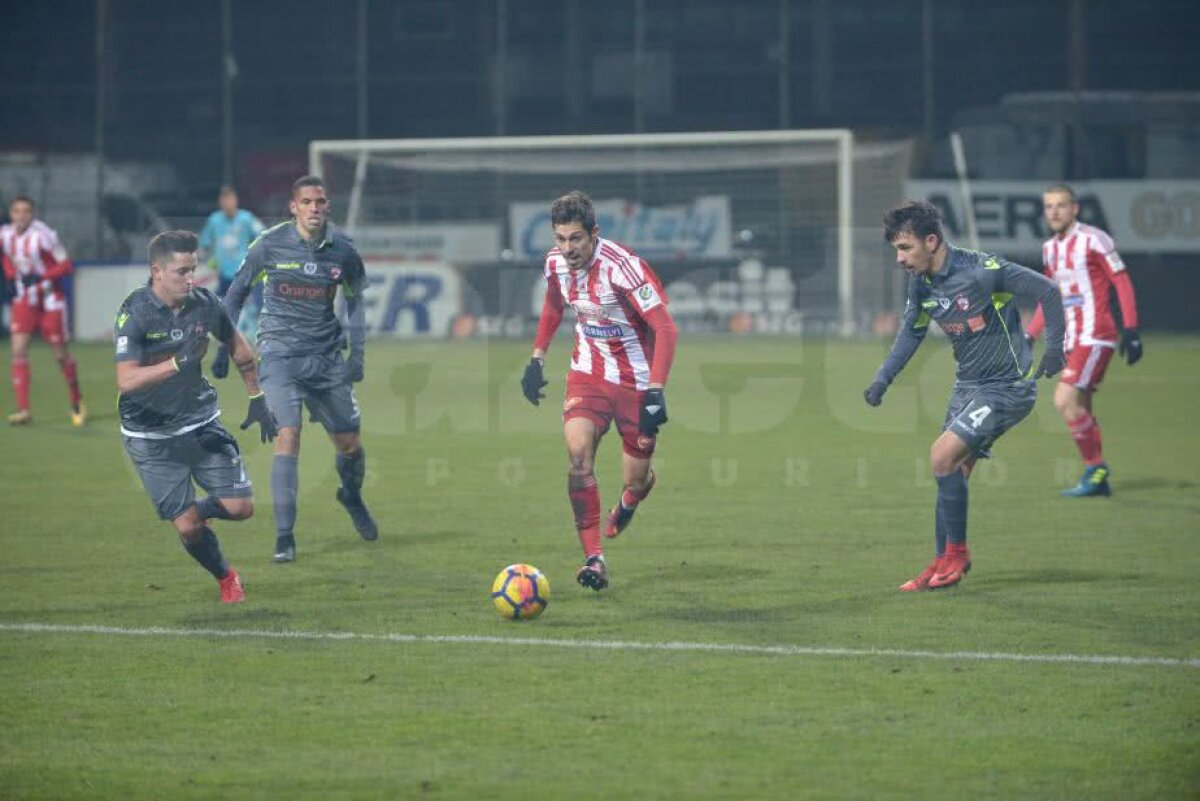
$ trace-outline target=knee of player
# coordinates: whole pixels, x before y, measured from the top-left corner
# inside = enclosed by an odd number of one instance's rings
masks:
[[[930,455],[930,465],[931,471],[934,476],[945,476],[953,473],[958,466],[954,457],[943,452],[935,445],[931,448]]]
[[[592,458],[587,453],[569,453],[569,463],[568,474],[572,477],[580,476],[578,477],[588,476],[592,474],[594,470],[594,463]]]
[[[205,527],[204,521],[197,518],[192,519],[190,518],[185,520],[177,519],[174,523],[181,541],[185,543],[198,541],[202,537]]]
[[[298,455],[300,447],[300,436],[299,429],[291,426],[279,428],[274,443],[274,453],[278,455],[287,455],[294,456]]]
[[[234,499],[222,499],[222,504],[225,508],[231,520],[238,521],[249,519],[254,514],[254,503],[253,498],[238,498]]]

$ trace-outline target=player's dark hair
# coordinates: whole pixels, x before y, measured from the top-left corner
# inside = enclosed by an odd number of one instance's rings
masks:
[[[909,233],[921,240],[933,233],[944,243],[945,239],[941,216],[937,208],[927,201],[922,200],[918,201],[910,200],[900,206],[890,209],[884,216],[884,235],[887,242],[892,243],[900,234]]]
[[[573,190],[553,202],[551,209],[551,221],[553,226],[575,222],[581,223],[586,232],[591,233],[596,226],[596,217],[594,208],[591,198],[585,193],[579,190]]]
[[[32,208],[36,208],[36,204],[32,198],[26,195],[20,195],[13,197],[9,204],[10,208],[13,204],[20,203],[26,203]]]
[[[1060,183],[1051,185],[1045,189],[1044,194],[1057,193],[1064,193],[1068,195],[1072,203],[1078,203],[1078,199],[1076,194],[1072,187],[1063,183]]]
[[[159,233],[151,239],[148,248],[148,258],[151,265],[165,263],[174,253],[195,253],[198,248],[198,238],[193,232],[185,230],[170,230]]]
[[[230,194],[235,195],[237,194],[236,188],[232,185],[226,185],[220,186],[219,194],[219,198]]]
[[[325,185],[323,181],[320,177],[313,175],[306,175],[296,180],[292,186],[291,195],[294,199],[302,188],[309,187],[316,187],[324,189]]]

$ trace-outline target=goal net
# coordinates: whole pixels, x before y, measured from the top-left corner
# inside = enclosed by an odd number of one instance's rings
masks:
[[[909,164],[907,143],[857,147],[848,130],[443,139],[314,141],[310,145],[310,171],[323,177],[335,205],[335,218],[348,229],[375,272],[405,282],[399,301],[384,301],[378,333],[470,333],[526,335],[540,308],[541,263],[552,242],[549,209],[554,199],[575,188],[587,192],[595,202],[601,234],[636,250],[663,278],[675,318],[683,330],[783,334],[866,331],[879,312],[895,308],[896,284],[884,271],[879,224],[883,209],[900,201]],[[405,313],[426,290],[412,285],[421,268],[446,293],[436,310],[425,309],[425,317]],[[459,331],[456,322],[466,317],[473,322]]]

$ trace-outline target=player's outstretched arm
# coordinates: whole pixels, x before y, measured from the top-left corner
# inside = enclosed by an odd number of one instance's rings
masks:
[[[910,278],[905,309],[900,321],[897,335],[889,352],[874,377],[870,386],[863,391],[864,399],[870,406],[879,406],[887,389],[911,359],[923,341],[928,331],[930,317],[921,307],[917,281]]]

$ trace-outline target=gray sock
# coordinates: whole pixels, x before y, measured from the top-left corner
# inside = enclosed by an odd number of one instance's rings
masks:
[[[278,536],[292,536],[297,514],[298,476],[298,456],[275,455],[271,475],[271,482],[275,519]]]
[[[228,573],[228,566],[221,552],[218,540],[214,532],[206,526],[202,531],[201,536],[193,540],[187,540],[181,537],[181,542],[188,553],[217,579],[224,579]]]
[[[341,479],[343,488],[355,496],[359,496],[365,477],[365,451],[361,447],[352,454],[344,455],[339,453],[336,458],[336,468]]]
[[[936,477],[938,488],[935,519],[938,555],[944,554],[946,543],[965,544],[967,535],[968,489],[967,479],[959,469],[948,475]]]

